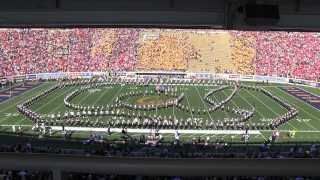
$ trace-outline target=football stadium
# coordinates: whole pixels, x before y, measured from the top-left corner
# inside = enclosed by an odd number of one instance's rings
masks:
[[[126,138],[140,138],[147,144],[156,144],[166,142],[201,142],[205,144],[222,141],[228,143],[287,143],[320,142],[320,32],[252,31],[204,29],[113,28],[3,28],[0,31],[0,78],[1,82],[0,99],[0,134],[16,134],[20,136],[54,139],[68,136],[72,139],[87,139],[120,141]]]

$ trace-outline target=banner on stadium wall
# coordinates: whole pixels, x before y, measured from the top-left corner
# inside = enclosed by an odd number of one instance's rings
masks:
[[[288,83],[289,79],[288,81],[288,78],[283,77],[269,76],[262,76],[256,75],[255,77],[254,75],[254,80],[257,81],[265,81],[277,83]]]
[[[194,73],[187,73],[186,76],[186,78],[191,79],[193,76],[194,78]]]
[[[287,83],[288,82],[287,78],[281,77],[272,76],[268,76],[268,81],[272,82],[281,83]]]
[[[264,76],[256,75],[254,78],[255,81],[267,81],[268,80],[267,76]]]
[[[134,72],[126,72],[126,76],[129,77],[133,77],[137,74]]]
[[[252,75],[241,75],[241,80],[246,81],[253,81],[254,80],[254,76]]]
[[[289,79],[289,83],[300,84],[304,85],[305,84],[304,80],[298,79]]]
[[[246,79],[251,80],[255,77],[252,75],[241,75],[241,79]]]
[[[221,79],[220,75],[218,74],[211,74],[211,79]]]
[[[80,78],[88,78],[89,79],[93,77],[93,73],[91,72],[82,72]]]
[[[79,78],[80,74],[81,73],[75,72],[69,72],[67,73],[68,79],[75,79]]]
[[[92,76],[101,76],[105,75],[109,76],[109,72],[92,72]]]
[[[17,82],[21,82],[25,80],[26,78],[26,76],[24,75],[17,75],[19,76],[15,76],[14,75],[13,80]]]
[[[29,74],[27,75],[26,76],[26,80],[36,80],[37,79],[37,75],[35,74]]]
[[[39,73],[41,74],[37,74],[37,79],[57,79],[66,78],[68,77],[66,73]]]
[[[90,72],[68,72],[67,75],[68,73],[68,78],[71,79],[86,78],[92,78],[92,74],[94,73]]]
[[[19,76],[14,76],[13,79],[16,80],[23,80],[27,77],[24,75],[17,75]]]
[[[291,83],[305,85],[316,87],[319,87],[319,83],[317,83],[313,81],[304,80],[300,79],[289,79],[289,83]]]
[[[3,77],[0,78],[0,83],[2,84],[6,84],[7,82],[7,78]]]
[[[229,79],[229,74],[216,74],[217,79],[222,79],[226,80]]]
[[[228,78],[231,80],[236,80],[240,79],[240,75],[236,74],[230,74]]]
[[[38,79],[55,79],[68,78],[72,79],[81,78],[91,78],[94,76],[99,76],[109,74],[105,72],[65,72],[60,72],[58,73],[48,73],[30,74],[26,76],[26,77],[31,80]]]
[[[211,79],[212,77],[211,73],[194,73],[193,76],[194,76],[198,79]]]

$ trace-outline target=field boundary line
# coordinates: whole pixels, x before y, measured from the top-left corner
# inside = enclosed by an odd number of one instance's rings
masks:
[[[35,90],[45,85],[46,84],[48,83],[44,83],[42,84],[41,84],[34,88],[28,90],[22,93],[17,96],[13,96],[15,97],[9,99],[5,101],[0,103],[0,105],[16,99],[17,98],[22,96],[20,95],[25,95],[25,93],[32,92],[30,91]],[[16,104],[14,102],[12,105],[5,108],[0,111],[0,113],[4,112],[9,109]]]
[[[198,89],[196,86],[192,86],[196,89],[198,95],[201,100],[201,101],[206,109],[207,112],[210,118],[211,122],[213,121],[213,120],[208,109],[208,107],[203,100],[203,98],[202,98]]]
[[[306,104],[312,108],[318,111],[320,111],[320,110],[314,107],[308,103],[307,103],[300,99],[290,94],[278,87],[276,88],[282,91],[280,92],[283,92],[287,94],[292,97],[294,97],[294,99],[296,99],[304,103],[305,104]],[[307,112],[309,115],[313,116],[315,116],[311,114]],[[299,107],[301,108],[300,105]]]
[[[217,93],[213,93],[211,96],[213,96],[214,99],[218,102],[219,102],[219,99],[214,95]],[[223,110],[222,112],[223,112],[225,116],[230,118],[230,115],[228,113]],[[224,90],[220,91],[224,94],[222,95],[226,95],[224,93]],[[232,99],[229,101],[232,101],[233,97]],[[227,95],[227,97],[228,97],[228,96]],[[225,99],[224,98],[224,100],[225,100]],[[209,96],[209,97],[210,97],[210,96]]]
[[[262,104],[268,109],[272,111],[271,112],[277,116],[281,115],[281,114],[276,112],[268,106],[262,101],[253,94],[252,95],[249,91],[248,93],[248,90],[245,90],[249,95],[257,100]],[[298,129],[288,121],[287,124],[288,122],[288,126],[289,125],[295,129]],[[310,127],[313,128],[315,127]]]
[[[306,104],[311,107],[317,110],[319,109],[314,108],[314,107],[307,103],[306,103],[298,98],[288,93],[281,89],[282,88],[277,87],[276,89],[283,93],[284,93],[296,100],[297,100],[303,103],[304,104]],[[311,116],[317,120],[319,122],[317,119],[318,119],[317,117],[312,114],[311,114],[307,111],[302,108],[298,103],[294,103],[292,102],[293,104],[307,114]],[[306,124],[313,127],[314,129],[318,130],[320,129],[316,128],[310,124],[305,122],[305,124]],[[287,99],[286,102],[288,102]],[[277,91],[276,93],[278,94]],[[283,99],[282,97],[281,99]]]
[[[190,112],[192,119],[194,119],[193,112],[192,114],[191,108],[188,97],[187,93],[186,96],[185,95],[188,105],[188,106],[190,110]],[[189,90],[189,89],[188,88],[188,90]]]
[[[245,134],[246,130],[196,130],[174,129],[161,129],[160,128],[159,133],[163,134],[170,133],[168,134],[173,134],[177,132],[177,130],[179,134],[191,134],[189,135],[198,134],[213,134],[232,135],[241,135]],[[65,130],[73,131],[77,131],[96,132],[107,132],[108,128],[103,128],[83,127],[75,127],[67,126],[66,125]],[[127,131],[129,133],[150,133],[152,129],[138,129],[128,128]],[[121,133],[123,129],[121,128],[110,128],[111,132],[119,132]],[[249,130],[248,133],[251,134],[260,134],[262,133],[258,130]],[[63,127],[59,126],[49,126],[53,129],[51,130],[56,130],[61,131]]]
[[[20,96],[25,94],[26,93],[31,92],[31,91],[41,87],[43,84],[46,84],[44,83],[40,83],[40,84],[33,88],[29,89],[28,90],[23,92],[20,94],[16,96],[11,97],[8,99],[4,101],[0,102],[0,105],[5,103],[11,100],[13,100],[17,98],[17,97],[21,97]]]
[[[5,121],[7,121],[10,117],[9,116],[3,119],[1,119],[0,124],[4,122]],[[24,120],[29,120],[24,117],[23,118],[19,120],[17,119],[18,120],[14,122],[19,123]],[[61,96],[58,96],[54,98],[49,100],[48,102],[52,102],[52,100],[54,100],[58,98],[59,97]],[[33,111],[38,111],[40,107],[41,109],[42,107],[43,106],[39,107]],[[13,104],[12,107],[13,106],[17,105],[13,103]],[[11,106],[9,107],[11,108]],[[20,116],[20,113],[19,114]]]

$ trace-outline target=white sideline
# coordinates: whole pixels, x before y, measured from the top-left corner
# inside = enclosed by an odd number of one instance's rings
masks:
[[[178,130],[178,133],[183,134],[214,134],[233,135],[238,135],[245,134],[245,131],[243,130]],[[107,128],[102,128],[82,127],[67,127],[69,126],[65,127],[65,130],[72,131],[77,131],[96,132],[107,132]],[[151,129],[127,129],[127,132],[130,133],[150,133],[151,131]],[[162,134],[165,133],[171,133],[173,134],[177,131],[173,129],[163,129],[158,132]],[[256,135],[260,135],[261,133],[260,131],[256,130],[249,130],[248,133],[251,134]],[[122,128],[110,128],[111,132],[122,132]],[[60,126],[51,126],[52,130],[62,130],[62,127]]]
[[[244,134],[244,131],[240,130],[178,130],[179,133],[190,134],[239,134]],[[94,131],[107,131],[107,128],[101,128],[81,127],[65,127],[66,130],[85,131],[91,132]],[[149,133],[151,129],[128,129],[128,131],[132,132],[143,133]],[[261,132],[271,132],[274,130],[259,130],[261,131],[255,130],[249,130],[248,133],[251,134],[261,134]],[[0,125],[0,127],[10,127],[14,126],[29,127],[33,127],[33,125],[27,125],[11,124],[8,124],[4,125]],[[320,131],[310,130],[297,130],[294,132],[303,133],[320,133]],[[161,130],[158,132],[163,133],[171,133],[176,131],[172,129],[168,129],[166,130]],[[62,130],[62,126],[52,126],[50,127],[54,130]],[[112,128],[110,129],[114,132],[121,132],[122,128]],[[291,132],[291,130],[278,130],[281,132]]]

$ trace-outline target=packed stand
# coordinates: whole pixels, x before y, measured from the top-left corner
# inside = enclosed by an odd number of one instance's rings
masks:
[[[98,133],[92,133],[88,139],[84,139],[81,141],[71,141],[72,134],[66,132],[64,140],[49,140],[45,143],[41,142],[37,139],[27,139],[18,143],[11,141],[0,145],[0,152],[27,153],[38,153],[61,154],[76,155],[95,156],[118,157],[151,157],[174,158],[319,158],[319,145],[315,144],[274,144],[274,137],[261,144],[253,144],[249,146],[242,144],[227,143],[222,139],[216,139],[214,140],[207,137],[202,137],[194,138],[184,142],[178,140],[164,141],[161,139],[156,143],[149,142],[149,136],[142,135],[133,137],[126,133],[121,134],[121,139],[116,139],[108,140],[109,135],[104,136]]]
[[[135,64],[136,58],[136,44],[138,36],[138,30],[134,29],[108,29],[103,32],[98,29],[91,29],[85,28],[83,29],[4,29],[0,30],[0,63],[1,67],[0,76],[7,76],[51,72],[71,72],[106,71],[110,69],[117,70],[132,70]],[[101,39],[96,43],[99,36],[104,35],[110,33],[109,37]]]
[[[187,62],[188,58],[191,58],[193,51],[192,46],[186,42],[186,40],[182,38],[184,34],[163,32],[156,35],[153,35],[151,39],[145,36],[141,43],[139,45],[139,49],[137,69],[146,70],[185,70],[187,67]]]
[[[274,31],[270,32],[254,31],[183,30],[178,30],[123,28],[111,28],[107,29],[91,28],[57,29],[37,29],[0,29],[0,76],[7,76],[49,72],[72,72],[107,71],[155,70],[204,71],[219,73],[231,73],[264,75],[297,78],[302,79],[320,81],[320,33],[314,32],[294,32]]]
[[[276,31],[268,32],[254,31],[256,32],[248,31],[231,31],[239,40],[244,39],[241,41],[251,41],[247,47],[251,47],[251,50],[247,53],[243,52],[246,56],[250,56],[254,50],[256,55],[252,57],[252,64],[255,69],[255,74],[260,75],[266,75],[282,77],[289,77],[302,79],[319,81],[320,77],[320,34],[315,32],[292,32]]]

